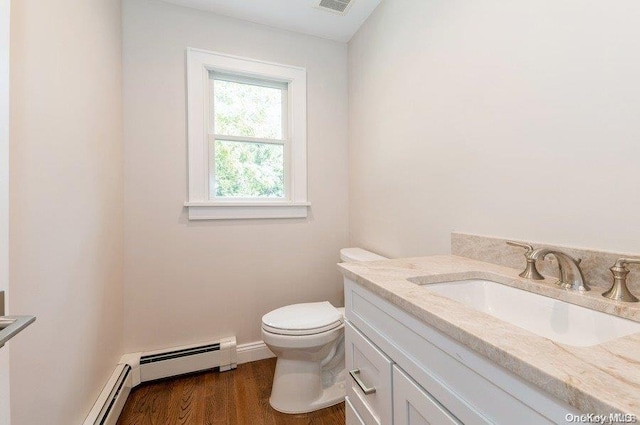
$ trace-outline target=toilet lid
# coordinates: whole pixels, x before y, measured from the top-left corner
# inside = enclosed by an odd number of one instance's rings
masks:
[[[286,306],[272,311],[263,316],[262,321],[263,328],[269,332],[285,335],[309,335],[327,331],[342,325],[343,321],[343,313],[326,301],[324,302],[298,304]]]

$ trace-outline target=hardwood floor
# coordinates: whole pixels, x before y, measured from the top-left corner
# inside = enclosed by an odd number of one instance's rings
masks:
[[[275,365],[275,358],[239,365],[235,371],[225,372],[208,372],[154,383],[142,384],[131,392],[117,425],[267,425],[345,425],[344,403],[325,409],[307,414],[293,415],[282,414],[271,408],[268,402]]]

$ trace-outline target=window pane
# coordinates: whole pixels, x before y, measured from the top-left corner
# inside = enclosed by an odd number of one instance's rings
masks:
[[[214,127],[210,130],[220,135],[241,136],[246,136],[258,138],[283,139],[282,120],[282,90],[280,89],[235,82],[231,82],[215,79],[213,85],[214,113]]]
[[[272,144],[239,142],[215,140],[215,156],[211,148],[212,159],[215,163],[215,177],[210,175],[210,197],[259,198],[284,198],[284,146],[279,144]]]

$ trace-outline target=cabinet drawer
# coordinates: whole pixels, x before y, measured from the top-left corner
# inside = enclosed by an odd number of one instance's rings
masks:
[[[391,393],[392,361],[355,328],[350,323],[346,321],[345,328],[346,367],[351,376],[347,376],[346,393],[355,410],[366,425],[390,425],[392,421],[392,400]],[[373,392],[366,394],[368,388]]]
[[[396,366],[393,366],[393,380],[394,384],[393,399],[394,425],[426,425],[430,424],[447,425],[462,425],[459,421],[427,392],[417,384],[400,369]]]
[[[365,424],[355,410],[349,399],[348,395],[345,399],[345,409],[346,425],[365,425]]]

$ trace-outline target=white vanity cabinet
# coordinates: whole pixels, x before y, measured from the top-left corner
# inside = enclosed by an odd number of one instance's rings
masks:
[[[345,353],[346,367],[348,374],[346,385],[346,395],[363,422],[368,425],[383,425],[392,423],[392,361],[363,335],[348,322],[345,325]]]
[[[443,425],[460,425],[461,423],[435,399],[401,370],[398,366],[393,366],[393,404],[394,418],[393,423],[397,424],[416,425],[440,424]]]
[[[372,425],[461,424],[472,425],[479,424],[534,425],[564,423],[567,413],[578,414],[577,410],[525,381],[521,378],[489,360],[349,279],[345,279],[345,312],[346,316],[345,339],[347,371],[356,372],[354,377],[347,377],[347,425]]]
[[[346,424],[351,425],[365,425],[365,423],[360,416],[356,411],[351,402],[349,396],[346,396],[345,401],[345,412]]]

